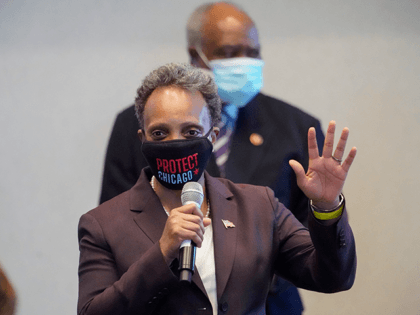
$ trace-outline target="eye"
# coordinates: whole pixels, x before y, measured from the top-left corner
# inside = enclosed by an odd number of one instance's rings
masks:
[[[214,53],[214,57],[215,55],[216,59],[223,59],[230,58],[234,57],[235,54],[234,47],[230,46],[221,46],[223,47],[219,47]]]
[[[240,57],[241,55],[241,48],[239,47],[230,47],[225,50],[225,58],[231,58]]]
[[[248,49],[247,52],[247,57],[256,58],[258,58],[260,53],[259,49],[255,48],[251,48],[253,49]]]
[[[165,138],[166,134],[164,131],[160,130],[155,130],[151,132],[151,136],[153,139],[154,140],[160,140]]]
[[[240,57],[244,55],[244,53],[242,49],[240,48],[242,47],[238,47],[234,49],[233,48],[230,54],[230,58]]]
[[[199,137],[203,134],[202,133],[200,130],[196,129],[190,129],[186,131],[185,136],[188,138],[192,138]]]
[[[215,55],[216,59],[225,59],[230,57],[229,53],[224,51],[223,51],[221,52],[220,52],[216,54]]]

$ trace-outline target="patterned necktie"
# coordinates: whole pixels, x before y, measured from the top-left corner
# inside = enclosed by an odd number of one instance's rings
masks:
[[[220,131],[217,139],[215,143],[213,148],[214,150],[214,154],[216,158],[216,163],[218,166],[220,171],[221,177],[225,177],[226,173],[225,172],[225,164],[228,158],[230,141],[232,133],[233,133],[234,125],[233,119],[226,113],[222,111],[222,121],[219,125]]]

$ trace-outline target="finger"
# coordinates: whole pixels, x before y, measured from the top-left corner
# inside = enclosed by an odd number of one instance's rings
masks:
[[[194,206],[193,213],[191,214],[198,216],[202,219],[204,218],[204,216],[199,206],[198,208],[196,204],[194,204],[195,208]]]
[[[327,133],[325,139],[323,150],[323,157],[325,158],[329,158],[333,155],[332,154],[334,143],[334,136],[336,124],[335,121],[330,121],[329,125],[328,126]]]
[[[211,223],[211,219],[209,218],[205,218],[204,217],[203,222],[204,227],[206,227],[210,225]]]
[[[197,236],[195,236],[195,237],[191,239],[194,243],[195,243],[196,247],[201,248],[203,240],[203,237],[201,238]]]
[[[183,216],[183,220],[184,218],[185,222],[187,222],[198,225],[204,234],[205,226],[203,222],[203,219],[202,219],[196,215],[191,214],[187,214]]]
[[[352,164],[355,158],[357,152],[357,148],[355,147],[353,147],[350,151],[346,159],[342,165],[342,168],[347,172],[349,171],[350,167]]]
[[[347,140],[348,138],[349,133],[349,129],[347,127],[345,128],[344,128],[341,134],[341,136],[338,143],[333,156],[337,159],[341,160],[343,158]]]
[[[203,214],[199,208],[197,207],[195,203],[190,203],[192,204],[187,204],[177,208],[176,208],[171,211],[175,210],[178,212],[186,214],[191,214],[199,216],[202,220],[203,217]]]
[[[316,137],[316,131],[314,127],[310,127],[308,131],[308,149],[309,159],[315,159],[319,157],[319,153],[318,148]]]
[[[191,232],[200,236],[200,238],[202,238],[204,234],[205,231],[204,226],[202,223],[198,224],[190,222],[186,222],[186,224],[182,227],[189,233]]]
[[[192,232],[194,234],[190,234],[190,239],[200,248],[204,239],[205,229],[204,227],[206,227],[211,224],[211,219],[207,218],[206,217],[201,225],[199,230],[196,229],[196,226],[190,226],[189,228],[191,229],[188,233]]]
[[[191,236],[187,239],[191,239],[196,245],[196,246],[200,248],[204,239],[204,232],[203,232],[200,230],[196,232],[191,234]]]
[[[179,248],[184,241],[192,241],[197,247],[201,247],[201,246],[203,239],[203,234],[197,233],[191,232],[193,231],[189,231],[185,230],[187,231],[183,231],[182,234],[178,234],[177,237],[178,242],[177,243],[176,248],[175,250]]]
[[[174,228],[174,233],[182,236],[182,231],[185,230],[192,231],[196,231],[196,227],[200,227],[199,228],[203,234],[205,229],[202,218],[197,215],[193,214],[178,212],[174,209],[170,213],[169,219],[168,217],[167,223]],[[178,209],[180,208],[175,208]]]
[[[180,226],[179,226],[175,234],[177,237],[180,243],[185,240],[190,240],[194,241],[197,245],[201,244],[202,241],[204,236],[204,228],[197,224],[194,224],[190,222],[182,222],[184,223]]]
[[[289,163],[296,175],[298,187],[302,187],[306,178],[305,172],[303,166],[298,162],[294,160],[290,160]]]
[[[176,213],[172,210],[170,218],[171,220],[171,224],[177,225],[183,227],[185,227],[187,223],[195,224],[201,226],[204,231],[203,217],[202,219],[200,216],[194,214],[182,213]]]

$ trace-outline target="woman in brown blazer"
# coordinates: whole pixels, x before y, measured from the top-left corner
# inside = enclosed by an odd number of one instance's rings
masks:
[[[331,122],[328,128],[322,156],[319,156],[314,127],[308,131],[309,170],[306,174],[298,162],[290,161],[300,187],[311,201],[308,207],[309,231],[275,198],[270,188],[248,185],[234,184],[228,180],[210,177],[204,170],[219,130],[215,126],[220,118],[220,101],[214,81],[199,70],[188,65],[170,64],[151,72],[138,90],[136,101],[136,112],[140,125],[139,136],[143,143],[142,150],[150,166],[143,170],[135,186],[128,191],[104,203],[81,217],[79,225],[79,243],[80,249],[78,314],[265,314],[265,299],[274,273],[305,289],[331,293],[349,289],[353,285],[356,268],[356,259],[354,239],[347,218],[344,198],[341,193],[347,173],[356,154],[356,149],[352,148],[346,160],[341,164],[349,131],[345,128],[333,154],[335,123]],[[179,282],[178,258],[179,248],[183,240],[192,240],[197,246],[196,270],[190,283]],[[203,187],[202,206],[181,203],[181,188],[188,181],[196,181]]]

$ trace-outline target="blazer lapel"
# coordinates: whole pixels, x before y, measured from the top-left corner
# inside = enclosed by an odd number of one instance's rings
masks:
[[[208,197],[210,201],[213,230],[215,261],[216,274],[217,292],[217,298],[220,299],[224,291],[231,272],[235,256],[237,232],[237,228],[226,228],[222,220],[228,220],[234,224],[237,222],[237,210],[231,200],[232,194],[225,185],[218,180],[205,174],[206,178],[206,188],[208,193]]]
[[[167,216],[158,197],[150,186],[148,177],[143,169],[138,181],[130,190],[130,210],[137,213],[133,219],[139,227],[149,238],[154,243],[158,242],[162,234],[167,218]]]
[[[167,219],[167,215],[158,197],[153,190],[149,183],[149,179],[144,168],[137,182],[130,191],[130,210],[137,213],[136,214],[133,219],[139,227],[150,240],[154,243],[158,242],[163,232]],[[203,293],[207,296],[207,294],[201,279],[195,267],[196,271],[192,276],[192,280]],[[177,275],[177,270],[174,271]],[[177,262],[175,265],[178,266]]]

